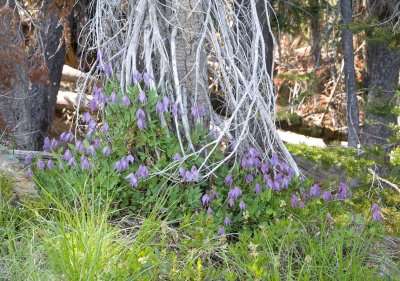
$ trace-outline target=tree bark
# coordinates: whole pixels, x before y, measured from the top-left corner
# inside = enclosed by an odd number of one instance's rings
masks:
[[[373,40],[373,34],[369,32],[367,38],[366,67],[367,65],[366,87],[368,88],[367,99],[365,107],[365,120],[363,132],[362,144],[369,147],[386,144],[393,133],[388,125],[396,123],[396,115],[392,112],[396,104],[396,91],[398,87],[400,66],[400,47],[394,48],[388,44],[391,42]],[[376,17],[382,22],[386,21],[397,11],[393,11],[393,1],[369,1],[368,4],[371,15]],[[384,28],[385,26],[380,25],[379,28]]]
[[[352,4],[351,0],[340,0],[340,8],[343,20],[344,26],[342,30],[343,51],[344,63],[344,68],[345,80],[347,99],[347,112],[348,134],[348,147],[356,148],[359,143],[358,133],[359,135],[359,111],[357,95],[356,90],[355,71],[354,64],[354,53],[353,36],[352,32],[348,27],[352,22]]]
[[[0,45],[0,50],[2,58],[1,66],[0,93],[0,129],[7,129],[16,147],[20,149],[33,150],[41,149],[45,137],[49,134],[55,107],[66,51],[63,36],[63,25],[61,21],[61,15],[69,12],[64,5],[57,1],[45,0],[40,3],[40,9],[38,15],[38,19],[34,19],[37,28],[36,33],[41,38],[33,38],[28,51],[25,51],[24,37],[20,32],[21,21],[15,7],[15,1],[10,1],[11,7],[4,6],[7,1],[1,0],[1,12],[6,14],[0,18],[0,29],[4,36]]]

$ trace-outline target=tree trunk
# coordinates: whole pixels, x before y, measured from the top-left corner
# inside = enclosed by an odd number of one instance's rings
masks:
[[[319,65],[320,61],[320,57],[321,49],[320,44],[321,34],[320,15],[319,11],[320,7],[319,4],[319,0],[310,0],[310,4],[311,12],[313,16],[311,19],[311,28],[312,50],[312,54],[315,65],[315,69],[317,69]]]
[[[353,36],[352,32],[348,27],[352,22],[352,4],[351,0],[340,0],[340,8],[343,20],[344,25],[342,32],[344,67],[345,80],[347,99],[347,112],[348,134],[348,147],[356,148],[358,146],[359,142],[358,136],[359,132],[359,117],[358,98],[357,100],[354,61],[354,53]]]
[[[66,51],[63,39],[63,25],[61,21],[62,14],[68,13],[68,9],[55,1],[46,0],[41,3],[37,19],[33,19],[38,29],[36,31],[40,38],[32,38],[28,52],[25,52],[24,38],[20,31],[20,20],[18,14],[13,12],[15,7],[15,1],[10,1],[12,6],[8,8],[3,5],[8,1],[1,0],[2,13],[6,13],[6,17],[1,17],[0,28],[6,36],[2,36],[3,40],[0,44],[0,50],[3,59],[1,63],[0,100],[0,129],[7,128],[17,148],[29,150],[41,149],[45,137],[49,134],[55,107]]]
[[[365,119],[362,142],[363,145],[371,147],[377,145],[387,144],[388,138],[392,136],[392,132],[388,125],[396,123],[396,115],[392,112],[396,104],[396,91],[398,87],[400,66],[400,47],[394,49],[387,40],[372,38],[374,33],[370,32],[367,35],[367,42],[366,63],[367,69],[366,86],[368,89],[367,100],[365,106]],[[387,21],[396,11],[393,10],[394,1],[369,1],[368,3],[371,16],[377,17],[382,22]],[[393,28],[390,26],[380,25],[378,28]],[[387,30],[382,32],[388,32]]]

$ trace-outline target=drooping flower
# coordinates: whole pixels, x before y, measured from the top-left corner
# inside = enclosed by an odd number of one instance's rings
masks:
[[[24,166],[27,166],[31,164],[33,159],[33,158],[32,154],[26,154],[24,161]]]
[[[203,206],[209,203],[210,201],[210,196],[208,194],[204,194],[202,197],[202,202]]]
[[[133,164],[134,162],[134,158],[130,153],[126,158],[126,159],[128,163],[129,164]]]
[[[136,112],[136,118],[139,119],[145,119],[146,116],[144,111],[140,108],[138,108]]]
[[[225,232],[223,228],[221,226],[218,230],[218,232],[217,232],[219,236],[221,236],[225,234]]]
[[[149,85],[152,80],[154,80],[153,78],[150,74],[146,73],[144,73],[143,78],[144,83],[147,85]]]
[[[229,225],[231,224],[231,219],[230,218],[226,216],[224,219],[224,225],[228,226]]]
[[[252,183],[254,180],[253,175],[251,174],[246,174],[245,177],[245,183],[248,184]]]
[[[89,108],[90,112],[95,112],[97,110],[98,106],[98,104],[97,99],[93,98],[89,101]]]
[[[274,185],[274,183],[271,178],[267,175],[264,175],[264,179],[266,187],[267,188],[273,189]]]
[[[137,123],[139,130],[143,130],[146,129],[146,124],[144,119],[139,119],[138,118]]]
[[[143,78],[142,74],[138,71],[136,71],[134,75],[134,80],[138,83],[142,82]]]
[[[107,78],[109,78],[113,71],[112,72],[112,67],[108,64],[103,64],[103,71],[105,74]]]
[[[149,172],[146,166],[140,165],[136,173],[136,175],[140,178],[144,178],[149,176]]]
[[[372,215],[372,219],[373,221],[377,221],[378,222],[383,220],[383,217],[382,216],[380,207],[376,204],[373,204],[373,205],[371,209]]]
[[[67,166],[71,166],[76,167],[77,165],[76,160],[73,158],[72,158],[67,162]]]
[[[213,209],[210,207],[208,207],[207,212],[207,213],[211,215],[212,214],[214,213]]]
[[[44,162],[42,160],[38,160],[36,165],[37,169],[42,170],[44,170],[46,166]]]
[[[95,139],[93,142],[93,147],[96,149],[100,147],[100,140],[99,139]]]
[[[214,200],[214,199],[218,198],[218,195],[216,191],[215,190],[211,190],[210,193],[210,200]]]
[[[200,174],[196,167],[194,166],[193,165],[191,169],[192,179],[193,181],[198,182],[200,178]]]
[[[291,206],[292,208],[296,208],[298,204],[298,198],[294,193],[291,198]]]
[[[49,170],[52,170],[54,166],[54,164],[52,160],[51,159],[47,161],[47,165],[46,165]]]
[[[347,197],[347,185],[344,183],[340,183],[339,189],[337,194],[337,198],[341,200],[346,199]]]
[[[269,169],[269,165],[266,163],[261,163],[261,172],[264,174],[268,173]]]
[[[90,170],[90,165],[88,159],[84,156],[82,156],[81,159],[81,166],[82,170]]]
[[[130,182],[131,187],[135,188],[137,187],[139,182],[137,176],[132,173],[131,173],[125,178],[128,179],[129,179],[129,184]]]
[[[125,157],[124,156],[121,160],[117,161],[114,167],[115,170],[119,172],[122,172],[127,170],[129,166],[128,167],[128,163]]]
[[[229,207],[233,207],[235,202],[233,198],[230,197],[227,201],[227,203]]]
[[[130,100],[128,96],[124,95],[121,99],[120,105],[123,106],[127,107],[130,106],[131,103]]]
[[[50,146],[51,150],[55,151],[57,149],[58,145],[58,143],[56,139],[54,137],[51,141]]]
[[[257,194],[261,193],[261,189],[262,191],[260,184],[258,183],[255,185],[254,192]]]
[[[251,163],[250,165],[249,160],[247,157],[243,157],[241,161],[241,165],[242,169],[246,169],[251,167]]]
[[[182,159],[179,153],[176,153],[173,158],[174,161],[180,161]]]
[[[51,142],[49,138],[47,136],[44,140],[43,150],[47,152],[51,152]]]
[[[321,195],[321,191],[320,187],[316,184],[314,184],[314,185],[310,187],[310,195],[313,197],[319,197]]]
[[[242,190],[238,187],[236,186],[228,192],[228,196],[236,200],[238,198],[242,195]]]
[[[108,123],[104,123],[101,129],[101,132],[106,133],[108,132],[109,128],[109,127]]]
[[[228,186],[232,186],[233,182],[233,179],[231,175],[227,175],[224,180],[224,184]]]
[[[275,153],[274,153],[271,158],[271,163],[273,167],[276,167],[279,163],[280,162],[277,154]]]
[[[164,112],[164,106],[162,102],[160,101],[158,101],[156,105],[156,112],[158,115],[162,115]]]
[[[164,110],[167,111],[169,110],[170,104],[170,100],[167,96],[163,96],[162,101],[164,106]]]
[[[183,167],[179,167],[179,171],[181,176],[183,177],[181,178],[184,178],[186,174],[186,171]]]
[[[82,142],[83,141],[78,140],[77,142],[76,140],[74,151],[77,151],[84,152],[84,146]]]
[[[142,104],[143,104],[147,103],[147,99],[146,94],[144,91],[141,91],[138,96],[138,101]]]
[[[179,116],[177,115],[181,113],[180,110],[179,105],[175,104],[171,106],[171,112],[174,117],[175,117]]]
[[[118,102],[118,98],[115,92],[112,92],[109,97],[107,101],[109,104],[113,104],[117,102]]]
[[[62,158],[66,161],[70,161],[73,156],[70,150],[68,148],[63,155],[63,156]]]
[[[246,209],[246,205],[244,201],[242,200],[241,202],[240,200],[239,207],[241,210],[245,210]]]
[[[306,206],[304,202],[302,201],[300,201],[299,206],[300,208],[305,209]]]
[[[86,112],[83,116],[83,122],[85,123],[89,123],[92,119],[91,115],[89,114],[91,113]]]
[[[30,166],[26,171],[24,175],[25,175],[26,178],[30,178],[33,174],[33,171]]]
[[[102,153],[104,156],[109,156],[110,152],[111,152],[109,147],[107,146],[103,148]]]
[[[322,198],[326,201],[328,201],[332,200],[332,195],[330,191],[327,191],[322,194]]]
[[[60,141],[65,142],[72,142],[73,138],[74,138],[72,133],[70,132],[66,133],[68,132],[63,132],[60,136]]]

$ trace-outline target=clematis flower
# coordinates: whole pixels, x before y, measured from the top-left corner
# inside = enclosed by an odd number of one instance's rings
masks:
[[[144,73],[143,78],[143,82],[144,80],[145,85],[149,85],[152,80],[154,80],[152,76],[147,73]]]
[[[84,152],[84,147],[82,141],[78,140],[77,142],[76,140],[74,151],[77,151]]]
[[[210,200],[215,200],[213,199],[218,198],[218,195],[216,191],[215,190],[211,190],[210,193]]]
[[[328,201],[332,200],[332,195],[330,191],[327,191],[322,194],[322,198],[326,201]]]
[[[234,199],[235,199],[239,198],[242,194],[242,190],[236,186],[237,187],[235,187],[228,192],[228,196]]]
[[[42,160],[38,160],[36,165],[37,169],[42,170],[44,170],[46,166],[44,162]]]
[[[242,200],[241,202],[240,200],[239,207],[241,210],[245,210],[246,209],[246,205],[244,201]]]
[[[179,106],[180,105],[175,104],[173,106],[172,104],[171,111],[172,115],[176,118],[178,115],[179,114],[181,113]]]
[[[138,101],[142,104],[143,104],[147,103],[147,99],[146,94],[144,91],[141,91],[138,96]]]
[[[24,166],[27,166],[31,164],[33,159],[33,158],[32,154],[26,154],[24,161]]]
[[[104,123],[101,129],[102,134],[103,133],[107,133],[109,129],[109,127],[108,123]]]
[[[316,184],[314,184],[314,185],[310,187],[310,195],[313,197],[319,197],[321,195],[321,191],[320,187]]]
[[[126,159],[128,163],[129,164],[133,164],[134,162],[134,158],[130,153],[126,158]]]
[[[294,193],[291,198],[291,206],[292,208],[296,208],[298,204],[298,198]]]
[[[71,166],[76,167],[77,165],[76,160],[73,158],[72,158],[68,161],[67,166]]]
[[[337,198],[341,200],[346,199],[347,197],[347,185],[344,183],[340,183],[339,189],[337,194]]]
[[[137,123],[139,130],[143,130],[146,129],[146,124],[144,119],[138,119]]]
[[[57,149],[58,145],[58,144],[55,138],[54,137],[51,141],[50,145],[50,149],[54,151]]]
[[[231,219],[229,217],[225,217],[224,220],[224,225],[228,226],[229,225],[231,224]]]
[[[179,153],[176,153],[173,158],[174,161],[180,161],[182,159]]]
[[[43,150],[47,152],[51,152],[51,142],[49,138],[47,136],[44,140]]]
[[[90,170],[90,165],[88,159],[84,156],[82,156],[81,159],[81,166],[82,170]]]
[[[103,148],[102,153],[104,156],[109,156],[111,151],[110,152],[110,148],[107,146]]]
[[[48,160],[47,163],[47,165],[46,165],[49,170],[52,170],[54,166],[54,164],[52,160]]]
[[[193,181],[198,182],[200,178],[200,174],[196,167],[194,166],[193,165],[191,169],[192,179]]]
[[[227,202],[227,203],[229,207],[233,207],[235,202],[233,198],[229,198]]]
[[[84,123],[88,123],[90,122],[92,118],[90,114],[91,113],[86,112],[83,116],[83,121]]]
[[[253,175],[251,174],[246,174],[245,177],[245,183],[248,184],[252,183],[254,180]]]
[[[306,206],[304,202],[302,201],[300,201],[299,206],[300,208],[305,209]]]
[[[202,197],[202,202],[203,206],[204,206],[210,202],[210,196],[208,194],[204,194]]]
[[[184,178],[186,174],[186,171],[183,167],[179,167],[179,171],[181,176],[183,177],[181,178]]]
[[[264,174],[268,173],[269,169],[269,165],[266,163],[261,163],[261,172]]]
[[[383,217],[382,216],[380,207],[377,204],[373,204],[372,208],[371,209],[372,214],[373,212],[372,217],[372,219],[373,221],[377,221],[378,222],[383,220]]]
[[[162,115],[164,112],[164,106],[162,102],[160,101],[158,101],[156,105],[156,112],[158,115]]]
[[[233,182],[233,179],[231,175],[227,175],[224,180],[224,184],[228,186],[232,186]]]
[[[130,106],[131,103],[129,98],[127,97],[129,96],[124,95],[121,99],[120,105],[123,106],[127,107]]]
[[[90,145],[90,146],[86,148],[86,153],[92,155],[93,157],[96,153],[95,147],[92,145]]]
[[[112,67],[108,64],[103,64],[103,71],[105,74],[107,78],[108,79],[112,73],[113,71],[112,72]]]
[[[31,178],[31,176],[33,175],[33,171],[30,166],[26,171],[24,175],[26,178]]]
[[[136,175],[140,178],[144,178],[149,176],[149,172],[146,166],[140,165],[136,173]]]
[[[218,232],[217,232],[219,236],[221,236],[225,234],[225,233],[224,229],[220,227],[218,230]]]
[[[117,103],[118,99],[118,98],[115,92],[112,92],[109,97],[107,101],[110,105],[111,104]]]
[[[261,189],[262,191],[260,184],[258,183],[255,185],[254,192],[257,194],[261,193]]]
[[[95,139],[93,142],[93,147],[96,149],[100,147],[100,140],[99,139]]]
[[[129,184],[130,182],[131,187],[135,188],[137,187],[139,182],[137,177],[132,173],[131,173],[125,178],[128,179],[129,179]]]
[[[73,159],[73,156],[70,150],[68,148],[63,155],[63,156],[62,158],[67,161],[71,160],[72,157]]]
[[[163,96],[162,99],[163,104],[165,112],[166,111],[168,111],[170,106],[170,100],[167,96]]]
[[[138,83],[142,82],[143,78],[142,74],[138,71],[136,71],[134,75],[134,80]]]

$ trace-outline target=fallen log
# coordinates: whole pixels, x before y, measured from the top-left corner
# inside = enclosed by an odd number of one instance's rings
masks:
[[[61,82],[62,81],[75,83],[76,86],[78,81],[78,80],[88,78],[90,82],[90,83],[94,83],[97,87],[103,87],[103,83],[96,78],[95,76],[89,75],[88,74],[77,69],[71,67],[67,65],[64,65],[62,72]]]
[[[57,96],[56,109],[57,110],[61,110],[66,109],[71,111],[75,111],[78,105],[79,101],[79,94],[75,92],[65,91],[59,91]],[[89,111],[89,104],[91,100],[94,97],[84,94],[83,93],[81,99],[80,112],[85,112]]]

